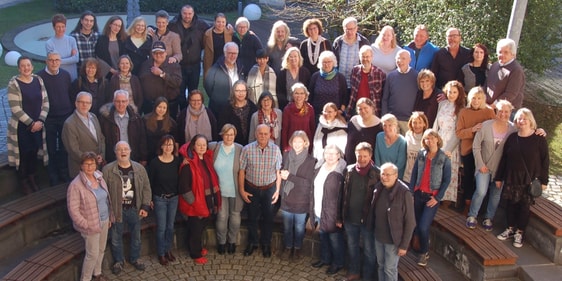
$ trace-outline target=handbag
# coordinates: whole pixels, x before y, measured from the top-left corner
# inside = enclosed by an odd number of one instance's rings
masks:
[[[531,180],[531,181],[527,186],[527,190],[528,194],[535,198],[542,196],[542,185],[539,179],[535,178]],[[526,163],[524,159],[522,159],[524,165],[527,178],[531,179],[529,172],[527,168]],[[519,137],[517,137],[517,142],[520,149],[521,151],[521,147],[519,144]],[[522,153],[521,156],[522,158]]]

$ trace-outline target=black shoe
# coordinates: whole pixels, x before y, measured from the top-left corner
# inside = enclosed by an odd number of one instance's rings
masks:
[[[262,245],[262,250],[263,256],[264,258],[268,258],[271,257],[271,246],[269,245],[264,245],[263,247]]]
[[[320,268],[327,264],[322,261],[323,260],[318,260],[320,261],[317,261],[311,264],[312,267],[316,268]]]
[[[236,244],[234,243],[228,243],[227,246],[227,252],[230,254],[234,254],[236,251]]]
[[[140,271],[144,271],[146,267],[145,266],[142,262],[138,261],[135,261],[135,262],[131,264],[134,266],[136,270]]]
[[[243,256],[251,256],[253,254],[254,250],[256,250],[258,247],[254,245],[249,244],[246,248],[243,254],[245,255]]]
[[[118,275],[122,272],[124,264],[122,263],[124,262],[116,262],[112,267],[112,272],[114,275]]]
[[[329,275],[333,275],[337,273],[337,272],[343,268],[344,267],[340,266],[331,265],[326,272]]]
[[[226,245],[224,244],[218,244],[217,246],[217,250],[218,254],[222,255],[225,254],[225,249]]]

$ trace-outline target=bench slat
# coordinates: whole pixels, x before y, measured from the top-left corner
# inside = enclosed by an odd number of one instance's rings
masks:
[[[429,267],[422,267],[417,265],[416,256],[410,251],[404,256],[400,258],[398,266],[399,276],[405,281],[426,281],[432,280],[439,281],[443,280]]]
[[[552,233],[556,236],[562,236],[562,207],[555,203],[543,197],[540,197],[535,199],[536,204],[531,206],[531,214],[541,221],[545,223],[551,229]]]

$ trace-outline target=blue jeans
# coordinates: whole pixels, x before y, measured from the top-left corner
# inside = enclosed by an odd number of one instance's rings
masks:
[[[416,219],[416,223],[415,234],[418,235],[420,242],[420,251],[423,253],[427,253],[429,250],[429,229],[437,212],[438,208],[440,204],[438,202],[435,206],[431,207],[426,206],[427,202],[431,199],[431,196],[418,190],[419,191],[414,192],[414,210]]]
[[[375,239],[375,246],[378,265],[378,281],[398,281],[398,273],[397,268],[399,260],[398,252],[398,248],[394,244],[390,244],[382,243]]]
[[[342,231],[338,231],[330,233],[320,231],[319,235],[320,237],[321,249],[321,253],[320,258],[322,262],[326,264],[330,264],[339,267],[344,267],[344,240]]]
[[[300,214],[298,213],[293,213],[282,210],[281,211],[283,217],[284,229],[284,235],[283,233],[284,244],[286,248],[290,248],[301,249],[305,233],[305,222],[307,214],[305,213]]]
[[[248,192],[253,195],[249,197],[251,202],[247,205],[248,217],[248,222],[247,226],[248,230],[248,245],[258,245],[258,241],[262,246],[271,244],[273,221],[274,215],[273,210],[272,197],[276,190],[275,186],[265,190],[262,190],[251,187],[246,184],[245,187],[246,192]],[[261,215],[262,220],[260,229],[261,231],[261,236],[258,240],[258,221]]]
[[[498,189],[493,181],[490,173],[481,173],[480,171],[476,171],[475,180],[476,178],[476,190],[473,196],[468,216],[477,217],[483,201],[487,193],[489,192],[489,197],[487,209],[485,216],[485,218],[489,219],[493,219],[501,198],[501,194],[503,186]]]
[[[374,234],[372,231],[368,231],[364,225],[350,224],[345,224],[345,228],[347,239],[347,243],[349,259],[348,264],[348,275],[353,274],[360,274],[360,238],[362,235],[363,241],[363,252],[364,256],[363,263],[363,280],[372,280],[374,277],[374,269],[376,265],[376,254],[374,242]]]
[[[175,218],[178,205],[178,195],[170,198],[163,198],[159,196],[153,196],[154,207],[154,211],[156,218],[157,225],[156,232],[157,252],[158,256],[163,256],[170,251],[173,243]]]
[[[44,125],[45,126],[47,150],[49,158],[48,171],[50,186],[53,186],[62,183],[69,182],[68,159],[68,155],[62,141],[62,131],[66,116],[61,117],[51,117],[46,119]]]
[[[130,248],[131,246],[129,262],[134,264],[140,256],[141,244],[141,235],[140,231],[141,221],[139,215],[139,211],[135,208],[130,208],[128,209],[123,209],[122,214],[122,222],[114,222],[111,227],[111,251],[115,262],[120,262],[121,264],[124,260],[123,247],[123,237],[124,225],[126,225],[130,233]]]

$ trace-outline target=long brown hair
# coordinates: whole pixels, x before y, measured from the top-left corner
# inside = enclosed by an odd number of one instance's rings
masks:
[[[156,109],[161,103],[165,103],[168,107],[165,114],[164,113],[164,117],[162,125],[162,130],[169,133],[173,126],[173,121],[170,116],[169,113],[169,105],[168,101],[165,97],[161,96],[155,99],[153,110],[152,112],[144,116],[147,130],[151,131],[153,132],[157,130],[157,118]]]
[[[448,82],[447,82],[443,88],[443,92],[446,94],[450,89],[450,88],[454,87],[459,91],[458,96],[454,103],[455,105],[455,115],[457,115],[460,111],[460,110],[466,106],[466,93],[463,86],[459,81],[453,80]]]

